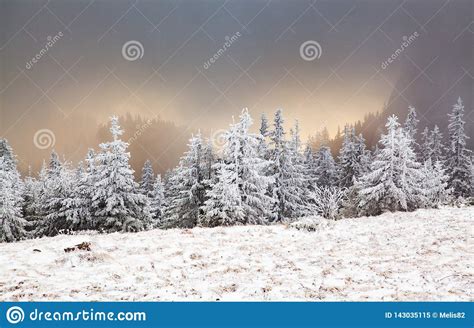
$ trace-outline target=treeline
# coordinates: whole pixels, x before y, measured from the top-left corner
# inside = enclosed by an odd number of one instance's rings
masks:
[[[388,119],[385,132],[374,149],[367,149],[364,137],[348,126],[344,129],[342,145],[335,159],[329,146],[323,142],[315,152],[309,141],[304,147],[300,139],[298,122],[288,133],[284,128],[283,111],[277,110],[271,123],[262,115],[258,133],[251,133],[252,119],[247,110],[243,110],[237,122],[230,125],[224,136],[224,145],[217,150],[212,140],[203,138],[199,133],[190,139],[188,147],[177,167],[162,176],[154,174],[151,161],[145,163],[140,181],[136,182],[130,164],[129,144],[121,139],[123,132],[116,117],[112,117],[110,127],[111,141],[100,144],[99,151],[89,150],[86,159],[74,168],[53,151],[49,163],[45,163],[36,178],[30,175],[22,179],[18,173],[15,155],[5,139],[0,140],[0,241],[13,241],[25,238],[47,236],[84,230],[96,230],[102,232],[128,231],[132,232],[155,228],[191,228],[197,226],[211,227],[225,225],[265,224],[293,220],[302,216],[319,215],[329,219],[379,214],[386,211],[410,211],[419,208],[431,208],[450,203],[465,203],[473,194],[473,166],[472,151],[466,148],[467,137],[464,131],[464,107],[460,97],[449,115],[448,137],[444,138],[439,128],[425,129],[418,138],[416,110],[411,106],[403,126],[394,115]]]

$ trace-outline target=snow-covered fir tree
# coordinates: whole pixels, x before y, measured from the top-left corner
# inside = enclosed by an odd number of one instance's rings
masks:
[[[355,140],[356,148],[357,148],[360,155],[359,164],[359,176],[368,172],[370,164],[372,160],[372,153],[366,146],[366,141],[362,134],[358,134],[360,135],[355,136]]]
[[[25,226],[27,225],[27,221],[23,219],[22,208],[23,199],[21,193],[18,189],[18,173],[16,169],[16,162],[13,156],[11,158],[3,152],[0,157],[0,242],[10,242],[22,239],[26,236]]]
[[[0,138],[0,158],[3,158],[3,165],[2,165],[5,170],[16,170],[17,163],[16,158],[11,147],[6,139],[2,138]]]
[[[202,169],[202,175],[204,187],[206,191],[210,189],[210,186],[214,180],[215,172],[213,166],[216,161],[216,155],[212,139],[207,139],[203,144],[201,165]]]
[[[359,177],[364,172],[364,156],[366,155],[365,142],[361,135],[359,137],[355,135],[355,128],[347,126],[344,129],[344,133],[343,142],[339,152],[339,160],[337,168],[339,187],[348,188],[352,186],[354,179]]]
[[[318,151],[315,156],[316,174],[316,183],[318,187],[327,187],[336,185],[338,178],[337,173],[336,164],[332,155],[329,146],[322,146]]]
[[[448,162],[447,162],[449,178],[449,187],[452,188],[453,194],[456,198],[462,197],[465,198],[470,196],[472,191],[471,176],[471,150],[466,148],[466,142],[469,137],[465,134],[464,127],[465,123],[464,118],[464,106],[460,97],[459,97],[452,111],[449,115],[449,123],[448,127],[450,139]]]
[[[281,109],[278,109],[275,114],[273,125],[273,129],[270,133],[270,142],[269,157],[271,164],[270,174],[275,180],[271,186],[272,196],[276,200],[275,207],[273,211],[277,221],[281,221],[285,218],[293,218],[297,216],[306,205],[304,201],[304,195],[301,195],[301,189],[298,181],[300,177],[292,162],[292,158],[290,148],[286,139],[283,124],[284,122]]]
[[[130,166],[129,161],[130,155],[127,151],[128,144],[120,139],[123,132],[119,125],[118,117],[112,117],[110,131],[114,140],[100,144],[101,151],[96,157],[95,182],[92,200],[92,213],[98,225],[98,228],[107,231],[138,231],[146,229],[151,224],[151,218],[148,198],[140,193],[139,185],[134,180],[133,171]]]
[[[143,194],[147,196],[150,196],[154,189],[154,180],[155,176],[153,168],[152,163],[150,160],[146,160],[142,169],[142,175],[140,183],[140,189]]]
[[[308,190],[306,189],[307,183],[307,178],[305,170],[305,160],[301,151],[301,144],[299,123],[297,120],[294,127],[290,131],[290,140],[288,144],[288,148],[290,159],[288,177],[290,178],[294,193],[300,197],[299,205],[292,215],[297,216],[302,216],[307,214],[311,210],[308,208],[310,196]]]
[[[268,120],[265,114],[262,114],[261,117],[260,126],[259,130],[261,138],[259,138],[258,151],[259,156],[263,159],[268,159],[269,153],[267,140],[269,135],[269,125]]]
[[[408,106],[408,113],[404,124],[404,128],[408,137],[412,140],[412,144],[414,151],[417,151],[417,128],[419,121],[417,117],[416,109],[412,106]]]
[[[448,188],[448,178],[443,167],[442,163],[438,161],[433,164],[430,158],[426,161],[425,161],[422,167],[422,173],[424,177],[423,182],[423,190],[425,198],[425,207],[432,208],[436,208],[443,204],[447,202],[450,192]]]
[[[430,159],[431,159],[431,153],[432,143],[429,129],[430,128],[426,127],[425,128],[421,134],[421,141],[420,158],[423,163]]]
[[[41,182],[34,178],[30,172],[24,179],[23,188],[23,217],[28,223],[25,229],[29,232],[34,231],[38,222],[42,219],[40,215],[41,211],[40,200],[41,186]]]
[[[13,180],[12,181],[14,188],[14,192],[16,193],[15,197],[20,197],[17,199],[22,199],[23,186],[23,182],[21,178],[20,174],[17,168],[17,161],[16,156],[13,151],[13,150],[6,139],[0,139],[0,158],[2,158],[4,163],[3,165],[3,169],[9,171],[10,176]]]
[[[41,195],[41,214],[43,218],[38,224],[36,234],[39,236],[53,236],[64,232],[68,232],[70,228],[70,223],[64,211],[64,201],[68,198],[72,196],[73,186],[73,176],[68,163],[61,163],[59,157],[55,151],[52,151],[49,164],[46,170],[46,175],[43,181],[43,189]]]
[[[202,166],[202,153],[203,143],[200,132],[196,136],[192,136],[188,145],[188,150],[181,158],[179,164],[171,173],[167,185],[167,192],[168,198],[164,213],[163,227],[168,228],[176,227],[191,228],[197,225],[200,212],[200,207],[204,204],[205,196],[205,187]]]
[[[431,132],[430,138],[431,142],[430,147],[431,145],[430,152],[430,157],[433,163],[439,162],[444,163],[446,159],[446,147],[444,144],[443,138],[443,134],[442,133],[437,125],[436,124]]]
[[[306,181],[305,185],[306,189],[310,190],[314,188],[316,186],[317,170],[313,149],[312,148],[310,142],[307,142],[303,154],[303,160],[304,172]]]
[[[165,204],[164,184],[163,183],[160,174],[158,174],[155,179],[152,193],[150,199],[150,210],[151,216],[153,220],[152,227],[160,227],[163,216],[163,211]]]
[[[244,224],[246,219],[241,200],[241,195],[236,181],[238,181],[237,171],[232,166],[221,163],[215,163],[216,173],[216,181],[207,193],[207,199],[203,207],[203,214],[199,219],[199,225],[209,227],[222,226],[229,226],[239,224]]]
[[[267,193],[269,185],[273,182],[273,178],[263,174],[268,170],[269,162],[260,157],[258,151],[259,140],[263,137],[249,132],[252,121],[248,111],[244,108],[238,123],[232,124],[225,136],[226,142],[223,149],[222,160],[214,166],[217,172],[216,182],[211,186],[211,190],[207,192],[207,200],[202,208],[204,213],[200,220],[200,225],[206,226],[252,224],[264,224],[271,218],[274,200]]]
[[[436,124],[430,132],[427,126],[422,133],[422,146],[420,152],[420,157],[423,162],[427,161],[429,159],[434,163],[438,161],[444,163],[446,156],[446,148],[443,142],[443,136],[438,126]]]
[[[359,179],[356,183],[356,187],[359,192],[359,208],[362,209],[362,214],[376,215],[386,211],[411,210],[421,205],[424,201],[423,191],[422,186],[424,177],[420,168],[420,164],[416,160],[416,156],[413,150],[413,145],[412,140],[405,130],[401,128],[396,116],[390,116],[386,125],[387,129],[387,133],[381,137],[379,150],[370,166],[370,171]]]
[[[66,219],[68,223],[69,229],[76,231],[81,230],[93,229],[95,226],[91,212],[93,191],[94,186],[91,182],[92,162],[89,158],[92,152],[89,152],[87,160],[87,167],[85,170],[82,162],[80,162],[73,177],[72,188],[71,192],[63,200],[61,209],[59,214],[63,215]]]

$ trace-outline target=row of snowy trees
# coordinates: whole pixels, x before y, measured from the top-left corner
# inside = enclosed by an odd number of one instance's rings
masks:
[[[16,158],[6,140],[0,140],[0,241],[12,241],[28,237],[47,236],[73,231],[94,229],[102,232],[137,231],[158,227],[162,228],[254,224],[264,224],[289,220],[308,215],[319,215],[332,219],[344,216],[376,215],[385,211],[409,211],[418,208],[436,207],[445,203],[466,199],[473,194],[473,177],[472,152],[466,148],[462,100],[458,99],[449,118],[449,141],[445,142],[439,128],[435,126],[431,131],[427,127],[418,138],[416,111],[411,106],[403,127],[393,115],[386,124],[387,130],[374,150],[367,149],[362,134],[357,135],[353,127],[345,126],[343,143],[335,161],[329,147],[323,144],[319,149],[312,149],[308,143],[303,151],[297,122],[287,135],[281,110],[276,111],[271,125],[263,115],[258,133],[251,132],[252,120],[247,110],[243,110],[238,120],[231,125],[225,134],[225,143],[221,149],[214,149],[212,140],[205,140],[199,133],[190,139],[188,151],[184,154],[176,168],[166,174],[163,180],[153,172],[152,163],[148,160],[143,167],[141,181],[137,183],[129,163],[128,144],[120,139],[122,132],[116,117],[111,120],[112,141],[101,144],[99,152],[89,151],[85,160],[74,169],[53,151],[48,164],[44,164],[37,177],[29,176],[22,180],[16,166]]]

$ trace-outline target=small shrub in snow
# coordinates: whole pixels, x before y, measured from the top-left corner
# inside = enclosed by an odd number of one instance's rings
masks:
[[[346,198],[346,188],[330,187],[316,187],[314,191],[311,194],[312,202],[313,200],[312,206],[315,212],[325,218],[334,220],[339,218],[340,210],[344,201]]]
[[[290,227],[299,230],[310,231],[317,231],[328,226],[330,224],[329,220],[319,216],[314,216],[316,217],[305,217],[293,222],[289,225]]]

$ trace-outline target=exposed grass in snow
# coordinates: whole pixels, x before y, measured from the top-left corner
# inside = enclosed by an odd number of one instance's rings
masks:
[[[301,231],[284,226],[254,226],[183,230],[157,230],[133,234],[87,235],[61,236],[0,245],[0,301],[53,300],[299,300],[375,301],[474,300],[474,242],[473,233],[474,207],[460,209],[421,210],[411,213],[388,213],[378,217],[340,220],[314,232]],[[82,250],[65,253],[64,249],[82,242],[91,242],[91,251]]]

